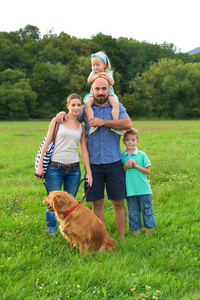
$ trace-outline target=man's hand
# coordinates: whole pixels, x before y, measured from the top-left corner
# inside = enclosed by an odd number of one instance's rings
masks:
[[[67,116],[66,112],[62,111],[60,112],[56,115],[56,122],[61,123],[63,123],[66,119],[67,121]]]
[[[114,120],[110,119],[90,118],[89,123],[90,127],[93,127],[98,126],[96,127],[105,126],[110,128],[114,128],[118,130],[125,130],[129,128],[132,128],[132,123],[130,118],[129,117],[125,117],[123,118]]]
[[[104,120],[99,118],[91,118],[89,121],[90,128],[91,127],[93,127],[98,126],[96,127],[104,126]]]
[[[85,181],[87,182],[87,186],[90,186],[91,188],[93,180],[91,172],[90,174],[86,174],[85,178],[87,179]]]

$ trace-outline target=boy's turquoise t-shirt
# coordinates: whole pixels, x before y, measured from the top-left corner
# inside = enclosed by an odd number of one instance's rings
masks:
[[[125,173],[126,183],[126,189],[127,197],[133,196],[140,195],[152,194],[151,188],[146,175],[140,171],[133,167],[132,168],[128,168]],[[144,152],[140,151],[136,147],[132,154],[128,154],[125,148],[121,154],[121,160],[124,166],[124,164],[131,158],[135,160],[137,165],[138,165],[145,168],[151,165],[150,161],[146,154]]]

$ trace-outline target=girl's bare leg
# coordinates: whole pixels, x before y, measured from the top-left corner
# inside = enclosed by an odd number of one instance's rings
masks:
[[[89,97],[87,101],[85,102],[85,106],[86,112],[88,119],[89,120],[93,118],[94,118],[94,112],[92,108],[92,104],[94,103],[94,97]],[[90,127],[89,134],[90,135],[94,133],[98,128],[99,127]]]
[[[92,106],[94,102],[94,97],[89,97],[87,101],[86,100],[85,105],[86,113],[89,121],[91,118],[94,118],[94,113],[92,107]]]
[[[109,102],[112,107],[112,116],[114,120],[118,119],[119,117],[119,103],[117,99],[113,96],[109,96],[108,99]]]
[[[119,103],[117,99],[113,96],[109,96],[108,99],[109,102],[112,107],[112,114],[113,120],[119,119]],[[121,136],[122,134],[123,136],[123,132],[122,130],[118,130],[113,128],[111,128],[111,132],[112,131],[116,133]]]

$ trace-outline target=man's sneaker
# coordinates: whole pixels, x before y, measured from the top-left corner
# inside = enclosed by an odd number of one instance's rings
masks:
[[[90,127],[89,134],[90,135],[91,135],[99,128],[97,127],[92,127],[91,129]]]
[[[110,129],[110,130],[121,136],[123,136],[123,131],[121,130],[117,130],[113,128]]]

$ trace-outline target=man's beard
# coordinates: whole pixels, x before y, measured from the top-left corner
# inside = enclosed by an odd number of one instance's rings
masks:
[[[98,97],[96,97],[94,96],[95,101],[99,104],[104,104],[108,99],[108,95],[107,97],[103,95],[98,95]]]

